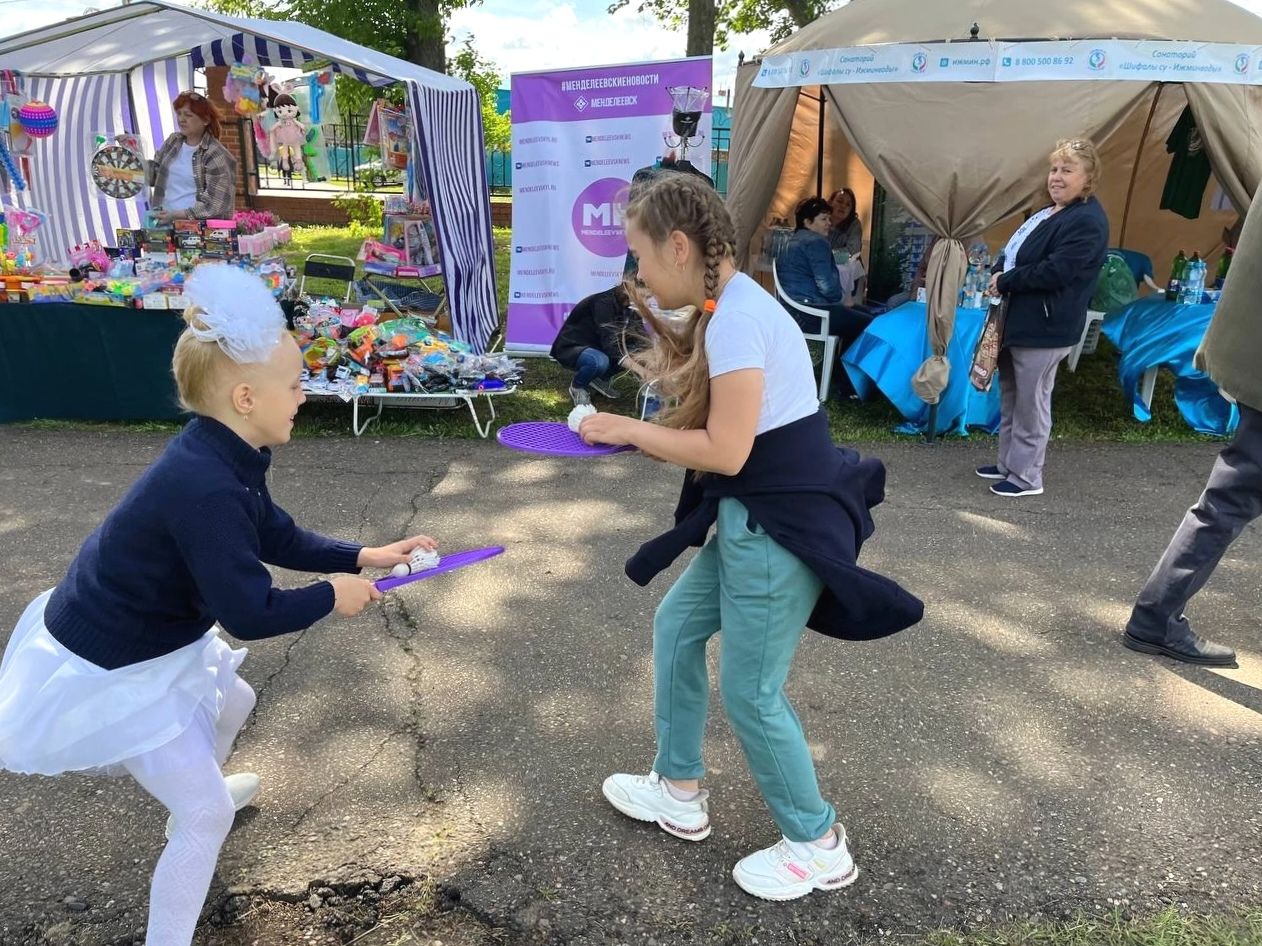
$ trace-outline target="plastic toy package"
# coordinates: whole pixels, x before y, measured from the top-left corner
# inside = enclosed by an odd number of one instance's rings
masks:
[[[524,366],[503,354],[479,355],[472,353],[467,345],[415,318],[398,318],[378,323],[373,309],[349,307],[328,299],[312,301],[295,309],[292,332],[303,351],[308,376],[304,385],[309,392],[336,394],[344,398],[377,393],[428,394],[503,389],[520,382]]]

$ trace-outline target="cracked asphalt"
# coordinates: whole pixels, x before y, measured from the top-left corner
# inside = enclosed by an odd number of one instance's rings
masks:
[[[304,526],[377,544],[420,530],[438,537],[445,551],[502,543],[508,553],[479,566],[398,591],[354,620],[329,620],[301,634],[252,644],[242,672],[261,698],[228,769],[258,771],[265,787],[256,807],[243,812],[223,851],[207,916],[229,902],[304,904],[315,888],[364,889],[390,877],[433,882],[493,943],[866,943],[893,934],[1120,908],[1142,914],[1172,903],[1210,911],[1261,902],[1262,647],[1258,639],[1259,533],[1248,528],[1188,614],[1200,630],[1240,651],[1241,669],[1211,672],[1125,652],[1117,641],[1130,601],[1209,471],[1215,446],[1051,445],[1047,495],[1016,501],[992,498],[970,469],[991,457],[987,444],[883,445],[871,450],[889,465],[889,490],[864,562],[899,579],[928,602],[923,624],[885,641],[854,645],[807,634],[789,686],[818,762],[822,785],[845,821],[862,875],[855,887],[782,906],[747,898],[729,879],[734,860],[777,837],[715,699],[707,745],[714,834],[704,844],[684,844],[608,809],[598,788],[611,770],[646,770],[653,756],[650,617],[674,573],[641,590],[621,575],[626,554],[668,522],[680,474],[638,456],[580,462],[526,457],[484,442],[353,438],[303,439],[277,452],[272,493]],[[0,777],[0,944],[112,944],[138,941],[165,813],[126,779]],[[83,538],[164,444],[162,434],[0,430],[0,642],[31,598],[57,581]]]

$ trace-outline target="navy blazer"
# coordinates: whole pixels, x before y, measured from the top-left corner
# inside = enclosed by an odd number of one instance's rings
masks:
[[[882,463],[831,443],[826,412],[822,411],[757,436],[748,460],[737,476],[687,473],[675,514],[676,528],[644,544],[626,564],[626,575],[643,586],[691,546],[703,546],[711,525],[717,520],[720,498],[737,497],[753,519],[774,540],[806,564],[825,584],[806,626],[828,636],[853,640],[875,639],[900,631],[922,620],[924,604],[892,580],[856,564],[861,545],[875,530],[869,510],[884,499],[885,470]]]
[[[999,276],[998,289],[1009,297],[1003,339],[1003,346],[1042,348],[1072,347],[1080,340],[1086,321],[1088,305],[1097,283],[1107,252],[1109,225],[1104,209],[1093,195],[1065,207],[1038,225],[1018,250],[1015,268]]]

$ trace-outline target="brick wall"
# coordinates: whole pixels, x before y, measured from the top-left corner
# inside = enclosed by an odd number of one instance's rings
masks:
[[[491,208],[492,226],[497,227],[512,228],[512,203],[510,199],[509,201],[491,201]]]
[[[251,197],[251,206],[256,209],[269,210],[287,223],[343,227],[349,223],[346,213],[333,205],[331,199],[278,195],[274,195],[270,191]]]
[[[229,67],[207,67],[208,97],[219,113],[222,128],[221,141],[230,154],[238,161],[236,188],[236,208],[241,209],[251,206],[246,186],[252,179],[251,175],[254,150],[252,146],[243,152],[241,144],[241,124],[231,104],[223,98],[223,88]]]

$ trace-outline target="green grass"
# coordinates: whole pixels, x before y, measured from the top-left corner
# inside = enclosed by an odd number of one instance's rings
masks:
[[[935,933],[924,940],[923,946],[1259,946],[1262,942],[1262,912],[1254,911],[1213,916],[1183,915],[1171,909],[1153,917],[1135,920],[1116,914],[1098,918],[1081,917],[1073,921],[1046,925],[1023,924],[963,935],[945,932]]]
[[[1118,382],[1116,349],[1103,338],[1097,351],[1080,359],[1077,372],[1060,371],[1053,400],[1054,439],[1067,441],[1184,443],[1215,440],[1192,431],[1180,417],[1172,396],[1173,380],[1168,372],[1161,371],[1153,399],[1153,419],[1147,425],[1136,421]],[[545,358],[526,359],[526,382],[516,395],[496,399],[497,423],[564,418],[570,409],[567,390],[570,374]],[[879,394],[867,402],[831,400],[828,407],[833,436],[841,442],[894,442],[914,439],[893,431],[903,420],[892,404]],[[368,432],[374,436],[477,438],[477,434],[464,406],[455,409],[417,410],[389,407]],[[365,237],[377,234],[345,227],[295,227],[284,256],[297,267],[312,252],[355,258]],[[314,403],[304,407],[294,434],[298,437],[344,435],[350,427],[350,408],[344,404]],[[511,229],[494,229],[497,293],[501,317],[507,308]],[[175,430],[175,424],[96,424],[81,422],[36,421],[26,425],[40,429],[78,429]],[[635,407],[636,383],[625,377],[616,384],[623,397],[611,404],[599,400],[600,407],[630,413]],[[342,294],[345,285],[312,279],[307,288],[314,293]],[[969,439],[991,440],[990,435],[973,431]]]

